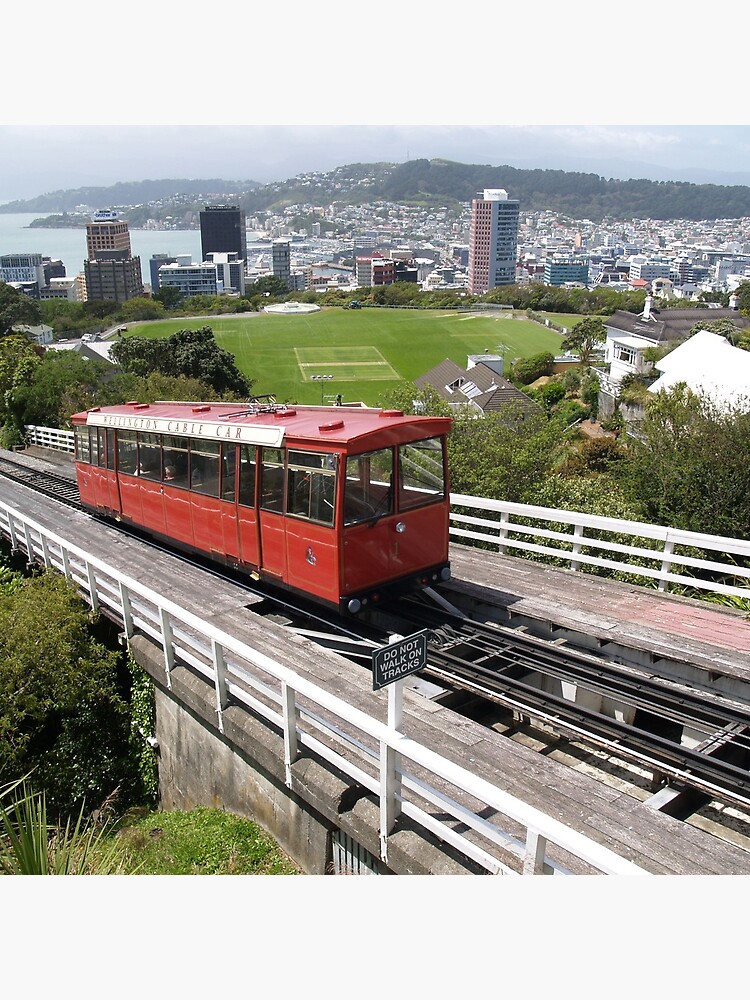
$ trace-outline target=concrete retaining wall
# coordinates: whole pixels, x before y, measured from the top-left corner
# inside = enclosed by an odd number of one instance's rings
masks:
[[[131,655],[154,679],[156,694],[156,735],[159,745],[159,787],[161,808],[187,810],[201,806],[219,808],[252,819],[265,829],[306,874],[332,874],[333,832],[342,831],[377,858],[379,854],[379,807],[375,797],[324,762],[306,754],[292,765],[293,789],[287,788],[284,781],[283,735],[268,723],[252,715],[243,705],[230,705],[224,712],[224,732],[219,732],[216,717],[214,688],[185,668],[176,666],[171,673],[172,689],[166,687],[163,653],[145,637],[135,636],[130,642]],[[476,874],[479,870],[402,819],[389,839],[388,868],[377,861],[378,874]]]

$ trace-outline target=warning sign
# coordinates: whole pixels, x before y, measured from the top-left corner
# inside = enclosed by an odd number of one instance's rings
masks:
[[[373,689],[377,690],[406,676],[422,669],[426,666],[427,658],[427,631],[422,631],[372,651]]]

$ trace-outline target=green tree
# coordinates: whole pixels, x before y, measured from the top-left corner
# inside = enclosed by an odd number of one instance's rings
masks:
[[[741,314],[745,316],[750,315],[750,282],[742,282],[736,290],[738,301],[738,308]]]
[[[451,473],[451,488],[453,492],[512,501],[518,501],[544,479],[551,468],[561,435],[560,426],[540,412],[528,415],[512,404],[479,418],[466,412],[456,414],[449,440],[449,462]]]
[[[286,297],[289,292],[289,288],[284,280],[276,275],[269,275],[258,278],[255,282],[246,284],[245,295],[248,298],[258,295],[276,298]]]
[[[10,405],[14,395],[21,387],[32,384],[36,370],[41,363],[43,351],[30,342],[27,337],[21,334],[8,334],[0,340],[0,421],[3,429],[2,434],[3,442],[6,447],[22,442],[22,435],[18,428],[14,426]]]
[[[528,385],[545,375],[551,374],[554,356],[551,352],[542,352],[527,358],[520,358],[512,365],[511,376],[514,381],[522,385]]]
[[[184,377],[201,381],[221,395],[232,394],[237,397],[247,397],[254,383],[247,379],[237,366],[233,356],[218,346],[211,327],[203,327],[197,330],[181,330],[165,338],[149,339],[136,336],[124,337],[112,347],[110,357],[126,371],[141,378],[146,378],[153,371],[173,377]]]
[[[420,414],[430,416],[451,416],[453,412],[451,406],[441,398],[435,389],[430,386],[420,389],[412,382],[403,382],[396,388],[380,396],[376,405],[386,409],[396,409],[408,414]]]
[[[121,652],[108,650],[92,633],[88,611],[71,585],[63,577],[49,573],[10,582],[0,587],[0,782],[16,781],[33,772],[38,775],[49,807],[65,816],[77,811],[85,803],[100,804],[119,786],[126,802],[140,785],[130,761],[130,717],[119,676]]]
[[[700,331],[708,331],[724,337],[732,344],[736,346],[738,338],[741,336],[742,332],[741,328],[735,325],[731,319],[725,318],[719,320],[704,322],[699,322],[693,325],[689,331],[688,338]]]
[[[165,310],[171,311],[177,308],[181,302],[182,296],[180,290],[173,286],[161,286],[153,295],[153,299],[161,303]]]
[[[38,325],[41,321],[41,311],[39,305],[35,300],[20,292],[4,282],[0,282],[0,336],[5,336],[17,325]]]
[[[750,539],[750,465],[742,458],[750,453],[750,411],[747,402],[722,411],[707,398],[693,393],[683,383],[668,391],[655,394],[647,406],[637,439],[629,443],[627,460],[618,466],[624,482],[634,496],[646,507],[649,520],[698,532]]]
[[[14,386],[6,396],[8,421],[20,434],[26,424],[64,428],[70,426],[69,420],[71,413],[79,412],[92,406],[124,401],[128,397],[123,377],[116,375],[111,365],[106,362],[86,358],[71,350],[46,351],[42,360],[34,367],[32,377]]]
[[[561,346],[564,351],[579,355],[582,366],[589,366],[592,354],[598,345],[606,342],[606,329],[602,320],[594,316],[580,321],[574,325],[568,335],[563,340]]]
[[[118,319],[126,322],[156,320],[164,317],[165,309],[163,303],[155,299],[143,297],[135,297],[122,303],[118,311]]]

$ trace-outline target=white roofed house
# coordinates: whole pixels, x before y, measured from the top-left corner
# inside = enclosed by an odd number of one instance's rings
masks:
[[[719,320],[729,319],[737,327],[742,328],[750,324],[750,319],[740,315],[736,309],[722,308],[659,309],[654,307],[652,297],[648,294],[643,312],[638,315],[620,310],[604,321],[607,332],[604,367],[594,369],[599,378],[601,390],[599,394],[599,419],[605,419],[613,414],[618,407],[624,383],[628,376],[646,376],[658,373],[653,364],[645,359],[648,348],[665,348],[685,342],[698,322],[713,323]]]
[[[727,412],[737,409],[750,410],[750,352],[736,348],[723,336],[702,329],[656,363],[655,367],[661,374],[647,389],[652,393],[667,391],[680,384],[685,384],[691,391],[708,399],[720,411]]]
[[[655,379],[644,392],[645,397],[662,392],[667,392],[680,385],[684,385],[694,394],[704,399],[720,413],[750,411],[750,352],[735,347],[723,336],[707,330],[700,330],[654,364]],[[624,399],[621,411],[630,435],[637,437],[647,402],[633,401],[626,405]]]

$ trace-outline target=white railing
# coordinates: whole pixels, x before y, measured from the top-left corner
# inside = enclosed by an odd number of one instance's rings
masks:
[[[28,444],[71,453],[74,453],[74,436],[72,431],[61,430],[37,425],[26,425],[25,430]]]
[[[750,541],[705,534],[645,523],[451,493],[450,538],[470,544],[489,544],[499,552],[535,555],[542,561],[575,570],[588,566],[647,581],[656,581],[659,591],[667,590],[669,585],[750,599],[750,564]],[[721,553],[718,558],[710,558],[712,552]],[[679,572],[681,567],[689,569],[690,573]]]
[[[650,874],[636,865],[406,735],[399,728],[355,708],[290,669],[93,556],[7,504],[0,501],[0,532],[32,561],[64,574],[95,610],[101,610],[120,623],[129,641],[138,633],[148,637],[162,648],[166,684],[171,687],[171,672],[176,664],[183,665],[205,678],[214,690],[218,729],[223,730],[224,712],[231,702],[240,703],[278,728],[283,744],[286,786],[294,788],[293,765],[304,747],[371,791],[380,804],[381,859],[387,863],[389,837],[400,813],[493,874],[569,874],[571,870],[550,859],[547,848],[551,844],[605,874]],[[457,801],[462,794],[476,804],[471,808]],[[373,712],[383,711],[382,699],[373,702]]]
[[[750,559],[750,542],[721,536],[708,535],[651,524],[523,504],[455,494],[451,495],[451,539],[468,544],[488,544],[501,553],[530,557],[577,571],[586,566],[614,572],[642,583],[653,579],[661,592],[668,590],[670,584],[683,588],[749,599],[750,567],[736,564]],[[29,443],[73,452],[73,432],[29,425],[26,429]],[[721,553],[725,558],[705,558],[706,551]],[[679,573],[675,567],[689,568],[691,573]]]

